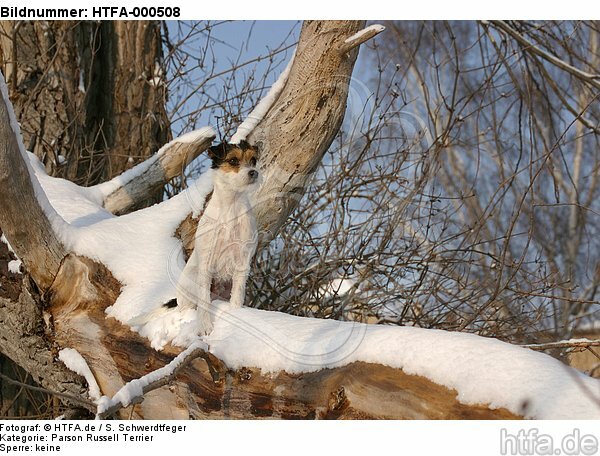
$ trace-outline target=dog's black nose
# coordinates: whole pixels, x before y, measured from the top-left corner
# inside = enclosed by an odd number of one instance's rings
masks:
[[[255,179],[258,177],[258,172],[255,170],[250,170],[248,173],[249,177],[254,180]]]

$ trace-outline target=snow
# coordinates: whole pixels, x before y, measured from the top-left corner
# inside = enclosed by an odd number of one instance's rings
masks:
[[[16,254],[9,242],[4,233],[0,236],[0,242],[2,242],[6,245],[7,245],[8,250],[14,255],[16,256]]]
[[[156,87],[162,85],[164,85],[164,73],[162,67],[159,62],[155,62],[155,66],[154,68],[153,75],[149,80],[149,84]]]
[[[76,350],[71,348],[65,348],[59,351],[58,357],[68,369],[82,376],[86,379],[89,388],[88,392],[91,399],[97,402],[101,396],[100,389],[93,374],[90,369],[87,363],[80,353]]]
[[[10,244],[8,240],[3,233],[0,237],[0,241],[7,245],[8,250],[17,258],[8,262],[8,269],[10,273],[16,274],[20,274],[21,272],[22,261],[18,257]]]
[[[206,340],[212,353],[224,361],[229,368],[256,367],[266,373],[284,370],[290,373],[309,372],[341,366],[357,361],[371,362],[402,369],[408,374],[423,376],[435,382],[457,391],[459,401],[466,404],[488,404],[493,408],[504,407],[516,414],[521,414],[524,402],[528,404],[526,414],[528,418],[547,419],[600,419],[600,381],[587,376],[544,354],[489,338],[463,333],[408,327],[397,327],[305,318],[248,308],[230,309],[228,303],[219,302],[219,310],[213,332]]]
[[[78,90],[82,93],[86,93],[85,85],[84,80],[84,75],[83,71],[80,71],[79,78]]]
[[[166,344],[171,343],[178,346],[186,347],[192,343],[197,337],[196,331],[198,327],[195,323],[196,319],[196,313],[195,309],[169,310],[163,308],[159,308],[152,311],[150,318],[145,318],[142,326],[138,326],[135,320],[128,322],[139,334],[149,339],[152,347],[157,350],[161,350]]]
[[[320,288],[320,293],[321,291],[323,297],[341,296],[346,294],[356,285],[356,280],[349,278],[344,279],[338,278],[339,279],[334,279],[329,283],[327,285]]]
[[[194,130],[180,136],[171,142],[182,143],[187,143],[189,144],[199,142],[207,138],[216,136],[215,130],[211,127],[204,127],[197,130]]]
[[[142,379],[135,379],[129,382],[123,387],[111,398],[107,396],[102,396],[98,403],[97,414],[101,414],[105,412],[114,405],[120,404],[124,407],[129,406],[135,398],[141,398],[143,395],[143,387]]]
[[[12,260],[8,262],[8,271],[14,274],[20,274],[21,272],[22,261],[17,259],[18,260]]]
[[[243,122],[239,125],[237,130],[230,140],[231,143],[236,144],[245,139],[260,122],[265,116],[279,97],[284,88],[291,70],[294,61],[295,51],[282,74],[272,86],[266,96],[260,100],[260,101]]]
[[[556,344],[581,344],[590,343],[594,342],[594,341],[587,338],[572,338],[570,339],[565,339],[557,341],[554,341],[551,343]],[[542,343],[543,344],[534,344],[528,345],[533,347],[537,346],[540,346],[547,345]]]
[[[103,396],[98,402],[97,414],[101,414],[112,407],[120,404],[124,407],[129,406],[135,399],[143,397],[143,389],[148,386],[160,380],[170,377],[181,364],[191,353],[197,349],[208,351],[208,345],[200,340],[196,339],[187,349],[183,351],[168,364],[138,379],[134,379],[126,384],[111,398]]]

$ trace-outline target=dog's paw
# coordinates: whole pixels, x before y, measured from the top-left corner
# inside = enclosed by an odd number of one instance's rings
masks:
[[[233,308],[240,308],[243,306],[244,302],[244,298],[242,297],[232,296],[230,300],[230,303]]]
[[[243,306],[243,301],[231,300],[229,304],[230,304],[230,309],[232,310],[240,308]]]
[[[214,328],[212,322],[208,322],[202,326],[198,334],[203,336],[207,336],[211,334]]]
[[[210,315],[207,314],[200,317],[197,322],[197,334],[205,336],[210,334],[213,330],[213,324],[211,320]]]

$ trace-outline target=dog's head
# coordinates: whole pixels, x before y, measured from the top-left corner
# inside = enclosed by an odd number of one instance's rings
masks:
[[[216,178],[233,191],[245,191],[248,186],[257,183],[259,177],[259,173],[257,169],[258,152],[258,148],[245,141],[241,141],[237,144],[232,144],[224,142],[209,148],[208,154],[212,161],[212,168],[218,171]]]

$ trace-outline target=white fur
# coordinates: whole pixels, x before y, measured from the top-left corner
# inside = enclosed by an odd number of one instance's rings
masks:
[[[232,280],[231,302],[236,308],[244,305],[245,289],[251,261],[255,253],[257,242],[257,231],[255,219],[249,199],[249,193],[255,186],[248,173],[255,167],[241,166],[238,172],[224,172],[218,169],[214,170],[214,192],[197,227],[194,250],[181,275],[177,285],[177,298],[178,308],[197,308],[197,316],[198,334],[209,334],[213,329],[210,291],[212,279]]]

